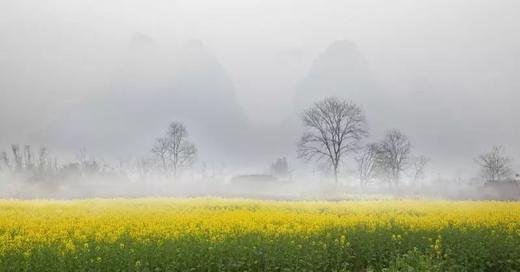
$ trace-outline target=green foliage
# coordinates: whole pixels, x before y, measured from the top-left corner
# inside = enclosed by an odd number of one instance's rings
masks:
[[[292,235],[286,234],[273,237],[259,233],[243,234],[235,236],[230,235],[219,241],[212,241],[208,235],[187,235],[171,240],[148,239],[137,241],[128,236],[122,236],[115,241],[110,242],[89,238],[88,242],[74,245],[75,251],[65,252],[57,245],[35,244],[29,251],[15,250],[4,252],[0,259],[0,271],[7,271],[516,271],[520,270],[520,236],[499,228],[491,229],[484,228],[463,230],[448,228],[438,231],[412,230],[396,226],[371,230],[359,226],[352,228],[337,227],[309,235]]]

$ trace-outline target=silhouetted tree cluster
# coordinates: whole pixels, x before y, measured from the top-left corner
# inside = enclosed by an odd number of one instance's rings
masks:
[[[411,166],[412,162],[410,158],[411,150],[411,143],[406,135],[398,130],[394,129],[387,132],[382,140],[378,142],[368,144],[362,150],[356,160],[358,165],[358,170],[360,177],[361,185],[366,186],[369,181],[376,178],[384,180],[390,185],[398,185],[404,172]],[[421,165],[417,164],[417,173],[414,173],[418,179],[422,177],[427,162],[426,158],[422,157]]]
[[[280,158],[279,158],[271,165],[270,170],[271,174],[277,177],[285,178],[289,176],[290,175],[289,166],[286,158],[284,157]]]
[[[398,184],[402,174],[406,170],[410,163],[411,144],[407,136],[398,130],[389,130],[380,142],[369,144],[364,147],[360,147],[361,141],[368,136],[367,122],[363,110],[357,105],[349,101],[331,97],[316,103],[304,111],[301,118],[304,126],[304,133],[298,145],[298,154],[299,158],[324,160],[332,167],[334,178],[337,184],[339,166],[348,154],[355,153],[359,154],[356,158],[358,165],[358,171],[361,185],[365,186],[367,182],[376,176],[386,179],[389,184]]]
[[[20,144],[12,144],[10,147],[11,151],[11,155],[5,151],[0,152],[0,171],[9,171],[15,173],[27,173],[32,172],[42,174],[40,173],[54,171],[55,167],[48,155],[47,149],[41,146],[35,154],[31,145],[23,145],[23,152]]]
[[[88,155],[85,148],[80,149],[76,155],[75,160],[58,162],[56,157],[50,157],[47,147],[41,147],[35,152],[31,145],[11,144],[10,152],[0,151],[0,172],[16,175],[18,180],[35,181],[51,180],[57,182],[68,180],[76,180],[80,178],[87,180],[91,178],[110,176],[128,180],[133,178],[144,179],[156,173],[157,165],[162,170],[177,176],[178,170],[191,166],[196,158],[197,150],[194,144],[187,140],[187,131],[184,125],[175,122],[170,124],[164,137],[158,138],[152,151],[156,156],[157,160],[149,159],[127,160],[120,159],[118,164],[111,165],[105,162],[101,162]]]
[[[31,145],[24,145],[23,150],[19,144],[12,144],[10,147],[10,154],[4,151],[0,152],[0,171],[8,174],[16,175],[19,179],[27,181],[44,181],[51,180],[54,182],[59,182],[65,180],[76,179],[79,177],[85,177],[99,175],[113,175],[114,169],[106,164],[102,164],[93,158],[88,158],[85,149],[81,149],[77,155],[75,160],[58,163],[58,158],[50,156],[47,147],[40,147],[35,153]]]

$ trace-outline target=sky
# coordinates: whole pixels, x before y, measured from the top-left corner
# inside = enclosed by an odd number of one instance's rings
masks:
[[[382,110],[372,106],[367,114],[369,120],[377,120],[371,127],[374,140],[389,128],[400,128],[412,138],[415,150],[437,161],[437,169],[451,167],[450,173],[464,171],[470,173],[474,157],[494,144],[503,144],[510,156],[520,158],[520,125],[516,118],[520,113],[520,22],[520,2],[512,0],[397,0],[331,1],[291,0],[169,0],[142,1],[138,0],[1,0],[0,5],[0,146],[6,147],[14,141],[53,145],[53,149],[60,149],[60,141],[49,130],[64,131],[69,127],[58,129],[64,116],[85,111],[82,107],[93,107],[105,98],[114,99],[114,93],[134,79],[141,92],[159,89],[182,70],[185,43],[194,40],[200,41],[218,66],[221,75],[229,80],[229,89],[253,131],[271,129],[296,116],[294,99],[316,62],[336,40],[347,40],[355,44],[366,63],[379,95],[384,95],[393,106]],[[262,156],[259,160],[293,152],[293,135]],[[144,37],[153,45],[142,57],[130,49],[134,37]],[[159,130],[153,130],[142,134],[143,146],[134,156],[142,155]],[[359,103],[376,99],[376,94],[368,93]],[[243,154],[231,152],[232,156],[245,156],[254,160],[254,152]],[[204,133],[195,131],[195,139],[205,142]],[[122,154],[127,146],[123,145],[113,152]],[[96,133],[100,130],[94,126],[87,130]],[[75,148],[73,144],[63,144],[70,150]],[[221,155],[206,154],[214,160]],[[107,140],[110,147],[119,143]]]

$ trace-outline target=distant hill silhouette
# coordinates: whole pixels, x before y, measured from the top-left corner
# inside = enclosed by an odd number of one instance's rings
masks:
[[[125,62],[116,65],[115,73],[105,87],[107,91],[97,96],[89,97],[66,115],[54,121],[48,131],[48,136],[58,143],[70,144],[70,146],[84,146],[107,153],[125,154],[126,151],[146,152],[153,144],[155,137],[161,136],[171,120],[185,123],[191,136],[203,152],[219,148],[218,152],[232,152],[233,146],[239,146],[233,138],[246,127],[245,117],[236,99],[232,82],[214,55],[199,41],[190,41],[177,50],[163,51],[157,50],[153,38],[140,34],[132,38],[128,51],[131,56],[123,58]]]
[[[296,107],[300,108],[328,96],[336,96],[350,99],[360,103],[365,102],[367,96],[373,96],[377,90],[377,86],[366,60],[356,45],[352,42],[344,40],[334,42],[321,54],[314,61],[307,75],[302,81],[297,90],[295,99]]]

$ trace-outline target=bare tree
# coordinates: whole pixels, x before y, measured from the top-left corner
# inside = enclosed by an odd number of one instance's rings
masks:
[[[376,172],[377,165],[378,151],[379,153],[378,145],[374,143],[366,145],[363,149],[358,157],[356,158],[361,187],[365,187],[371,179],[375,176]]]
[[[174,177],[176,177],[179,169],[190,166],[194,163],[197,152],[196,146],[187,140],[187,130],[183,124],[176,122],[172,122],[169,126],[165,136],[156,140],[156,145],[152,148],[152,152],[158,156],[162,163],[163,168],[166,169],[171,168],[173,172]]]
[[[10,164],[9,159],[6,152],[4,151],[0,154],[1,156],[1,160],[2,160],[4,165],[6,169],[10,169]]]
[[[16,171],[20,171],[22,168],[22,156],[20,153],[20,148],[18,144],[12,144],[11,147],[12,152],[15,163],[15,167]]]
[[[414,159],[413,164],[413,181],[416,183],[424,179],[425,178],[425,174],[426,166],[429,162],[429,159],[424,156],[419,156]]]
[[[187,131],[184,125],[180,123],[174,122],[170,124],[167,135],[169,142],[169,156],[171,164],[173,169],[174,177],[178,176],[177,175],[178,169],[183,168],[181,167],[191,166],[194,162],[197,151],[196,146],[187,140]]]
[[[47,162],[47,150],[45,147],[41,147],[39,150],[38,159],[38,167],[40,171],[43,171],[45,169]]]
[[[304,111],[301,118],[304,126],[304,133],[298,145],[298,157],[309,160],[314,159],[326,161],[328,165],[332,167],[334,175],[335,182],[338,183],[338,169],[345,155],[358,149],[360,140],[368,134],[366,119],[362,109],[354,103],[336,98],[332,97],[316,103],[312,106]]]
[[[169,142],[167,138],[163,137],[157,139],[155,144],[151,151],[159,158],[162,164],[163,171],[167,169],[167,161],[169,150]]]
[[[25,145],[24,148],[24,154],[25,168],[30,170],[31,169],[32,169],[34,165],[33,162],[33,157],[32,152],[31,145]]]
[[[382,141],[378,146],[378,157],[377,161],[379,169],[388,180],[390,185],[393,183],[397,185],[400,180],[401,174],[409,165],[409,157],[411,150],[411,144],[407,136],[400,131],[395,129],[387,132],[384,139]]]
[[[491,151],[480,155],[476,160],[480,167],[482,177],[483,177],[489,182],[497,182],[502,180],[512,175],[512,170],[510,166],[512,159],[504,155],[504,148],[501,146],[493,146]]]

